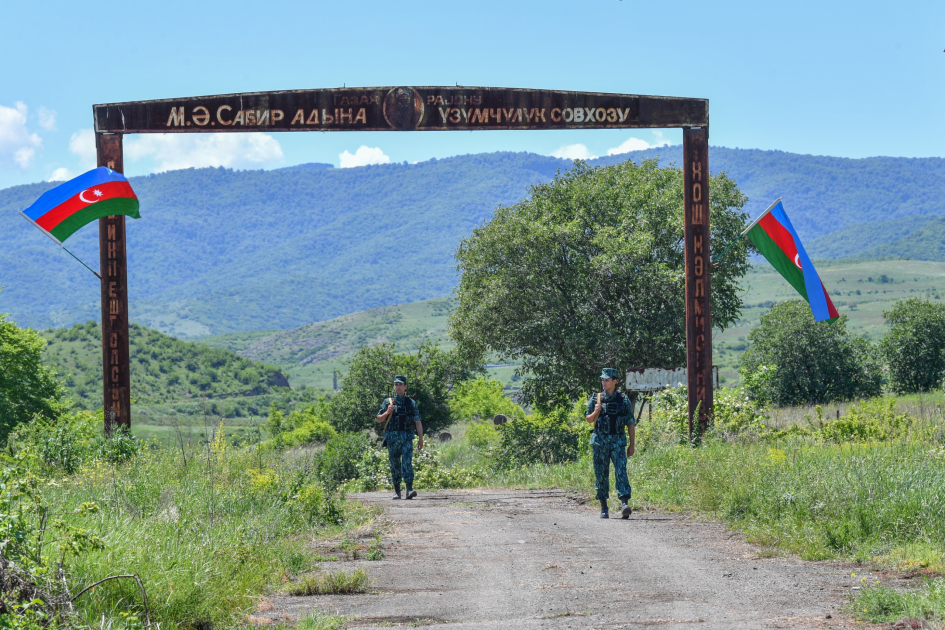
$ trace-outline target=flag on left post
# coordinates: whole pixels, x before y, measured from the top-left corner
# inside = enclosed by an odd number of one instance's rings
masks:
[[[113,215],[124,215],[134,218],[140,218],[138,200],[128,181],[122,174],[105,167],[99,167],[62,184],[44,193],[36,202],[20,213],[60,244],[81,228],[94,220]]]

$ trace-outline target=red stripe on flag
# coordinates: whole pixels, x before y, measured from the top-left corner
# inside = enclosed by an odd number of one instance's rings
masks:
[[[795,265],[798,269],[802,269],[799,259],[797,248],[790,233],[773,215],[769,213],[758,222],[761,227]]]
[[[840,316],[828,293],[821,280],[822,291],[823,290],[826,300],[829,314],[831,319],[838,317]]]
[[[137,198],[130,185],[127,181],[115,181],[93,186],[70,198],[47,212],[36,220],[36,224],[47,231],[51,231],[64,220],[80,210],[88,207],[99,201],[116,198]],[[95,196],[94,191],[98,190],[103,196]]]

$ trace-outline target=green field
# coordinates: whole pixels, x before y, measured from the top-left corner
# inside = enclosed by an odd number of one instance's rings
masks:
[[[854,333],[864,335],[875,341],[883,335],[886,329],[883,318],[883,312],[890,309],[895,301],[916,297],[938,300],[945,292],[945,263],[939,262],[892,259],[882,260],[832,260],[814,261],[819,273],[840,314],[848,317],[848,329]],[[714,340],[714,361],[720,368],[720,377],[727,386],[738,383],[737,366],[744,351],[748,332],[759,323],[760,316],[771,304],[798,298],[797,292],[769,265],[762,260],[757,262],[743,280],[745,308],[737,325],[717,335]]]

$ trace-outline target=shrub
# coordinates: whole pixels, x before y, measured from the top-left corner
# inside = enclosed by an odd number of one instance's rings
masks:
[[[490,421],[488,422],[473,422],[468,425],[465,432],[465,438],[472,446],[480,450],[484,450],[496,445],[500,438],[499,432],[496,426]]]
[[[450,404],[454,417],[461,420],[466,420],[478,416],[484,420],[492,419],[496,414],[503,414],[510,418],[524,416],[524,410],[505,395],[502,382],[480,376],[474,380],[459,384],[451,395]]]
[[[413,464],[415,473],[414,486],[421,489],[458,488],[474,487],[483,481],[483,474],[479,470],[457,467],[449,469],[441,466],[436,448],[426,445],[422,451],[415,451]]]
[[[891,387],[900,393],[928,391],[941,386],[945,368],[945,306],[914,298],[898,302],[890,311],[884,312],[884,319],[891,327],[881,342],[881,347],[888,365]]]
[[[909,415],[898,410],[895,398],[877,398],[860,402],[851,406],[847,412],[839,419],[823,422],[819,432],[824,440],[835,442],[856,442],[883,441],[905,437],[914,421]],[[818,406],[818,417],[823,414]]]
[[[328,490],[334,490],[347,481],[357,479],[359,474],[359,464],[362,454],[372,445],[366,433],[342,433],[329,440],[321,457],[318,470],[319,477]]]
[[[881,367],[876,350],[867,340],[853,336],[846,331],[846,315],[832,322],[815,322],[809,306],[800,299],[774,305],[767,313],[761,315],[761,324],[749,333],[749,348],[742,357],[741,373],[747,382],[753,382],[753,389],[748,390],[756,401],[785,405],[826,402],[876,396],[881,393]],[[755,375],[764,365],[774,372],[770,377],[761,380]]]
[[[767,418],[767,407],[752,401],[746,390],[738,389],[721,388],[714,393],[714,407],[713,426],[716,431],[727,434],[738,434],[748,431],[761,431],[765,429],[764,422]]]
[[[569,423],[568,410],[560,408],[546,414],[539,413],[515,419],[498,427],[500,438],[494,457],[494,464],[499,468],[511,468],[538,463],[561,463],[576,460],[579,454],[579,430]]]
[[[638,450],[645,450],[662,439],[680,443],[688,443],[688,390],[685,384],[661,391],[654,395],[652,421],[642,423],[637,427],[636,444]],[[714,433],[731,436],[747,432],[759,432],[764,430],[767,417],[767,407],[754,402],[745,390],[739,389],[720,388],[714,394],[714,413],[712,419]]]

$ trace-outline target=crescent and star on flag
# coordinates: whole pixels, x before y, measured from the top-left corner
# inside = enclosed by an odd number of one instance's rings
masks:
[[[99,167],[59,185],[46,192],[35,202],[19,214],[52,239],[64,250],[100,279],[101,275],[64,247],[63,242],[78,230],[92,222],[105,216],[118,215],[140,218],[138,198],[124,175],[106,167]]]

